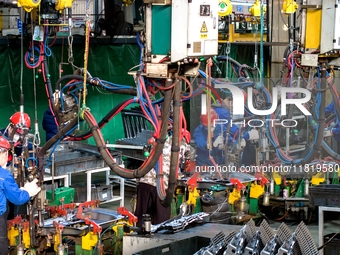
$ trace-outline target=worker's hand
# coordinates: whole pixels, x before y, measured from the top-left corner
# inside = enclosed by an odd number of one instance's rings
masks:
[[[259,138],[259,134],[258,130],[254,129],[253,129],[248,132],[249,136],[249,140],[258,140]]]
[[[239,141],[237,144],[237,149],[239,150],[243,150],[246,145],[246,140],[243,138],[240,140]]]
[[[217,148],[221,150],[224,148],[224,139],[222,135],[221,135],[217,137],[213,143],[214,148],[215,147],[219,147]]]
[[[38,181],[39,180],[35,179],[34,180],[30,182],[26,182],[24,186],[24,190],[26,190],[29,194],[30,197],[32,197],[39,193],[41,189],[41,188],[37,186]]]
[[[243,148],[246,146],[246,142],[244,138],[242,138],[240,142],[240,147]]]
[[[324,131],[323,136],[325,137],[329,137],[333,136],[332,129],[328,128],[325,128]]]

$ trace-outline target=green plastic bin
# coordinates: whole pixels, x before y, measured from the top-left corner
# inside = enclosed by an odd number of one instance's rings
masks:
[[[62,204],[62,203],[65,204],[73,203],[74,201],[74,192],[75,194],[74,188],[70,187],[62,187],[54,189],[54,201],[52,198],[52,190],[50,190],[46,191],[46,197],[48,201],[48,205],[53,206],[58,206]]]

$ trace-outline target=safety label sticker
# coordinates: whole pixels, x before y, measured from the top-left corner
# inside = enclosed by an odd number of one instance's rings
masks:
[[[203,33],[207,33],[208,31],[205,21],[204,21],[201,27],[201,28],[200,32]]]
[[[208,31],[207,26],[205,22],[206,21],[204,21],[201,27],[200,32],[200,39],[208,39]]]

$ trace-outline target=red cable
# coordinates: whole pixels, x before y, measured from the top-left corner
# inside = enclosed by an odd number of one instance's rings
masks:
[[[126,102],[119,108],[118,109],[111,117],[109,117],[108,121],[106,121],[99,127],[100,129],[104,127],[108,122],[109,121],[120,112],[128,105],[134,102],[136,100],[132,99],[131,99]],[[88,135],[83,137],[70,137],[69,140],[74,141],[86,140],[87,139],[91,137],[92,137],[92,133]]]

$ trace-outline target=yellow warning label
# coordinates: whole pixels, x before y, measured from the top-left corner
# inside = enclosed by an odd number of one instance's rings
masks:
[[[201,27],[201,28],[200,32],[203,33],[207,33],[208,32],[207,27],[205,21],[204,21]]]
[[[208,39],[208,34],[206,33],[202,34],[200,34],[200,39]]]

